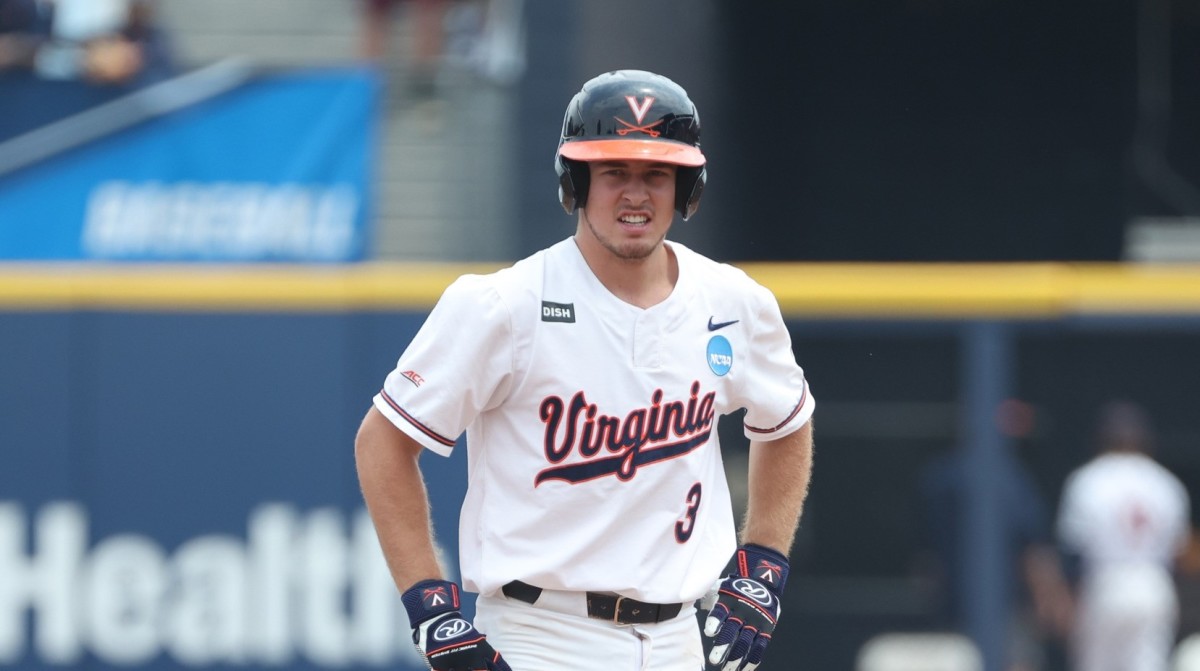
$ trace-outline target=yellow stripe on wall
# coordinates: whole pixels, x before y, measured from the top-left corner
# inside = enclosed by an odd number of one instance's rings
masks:
[[[498,267],[430,264],[324,266],[122,265],[19,265],[0,265],[0,309],[132,309],[186,311],[222,310],[271,311],[329,311],[367,309],[428,309],[455,278],[466,272],[491,272]]]
[[[942,318],[1044,318],[1082,314],[1200,314],[1200,266],[1162,266],[1107,264],[777,264],[738,264],[749,274],[775,292],[787,317]],[[0,310],[104,309],[166,311],[287,311],[428,310],[447,285],[462,273],[490,273],[501,265],[369,263],[339,266],[282,266],[47,264],[0,264]]]
[[[1085,314],[1200,314],[1200,266],[1150,266],[1115,264],[869,264],[751,265],[745,269],[762,283],[774,289],[786,314],[841,316],[948,318],[962,317],[1039,318]]]

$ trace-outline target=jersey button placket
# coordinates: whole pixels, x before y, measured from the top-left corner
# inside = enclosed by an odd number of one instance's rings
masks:
[[[658,321],[649,311],[643,311],[635,321],[633,332],[633,364],[635,368],[650,369],[657,369],[662,367],[661,352],[661,332]]]

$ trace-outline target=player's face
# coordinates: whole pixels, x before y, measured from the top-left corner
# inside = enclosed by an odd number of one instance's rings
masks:
[[[592,238],[602,247],[617,257],[626,260],[642,259],[651,255],[662,243],[674,217],[676,165],[643,161],[607,161],[589,163],[590,175],[587,203],[582,213],[581,234]]]

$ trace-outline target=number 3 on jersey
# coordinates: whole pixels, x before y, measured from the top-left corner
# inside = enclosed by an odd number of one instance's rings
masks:
[[[696,515],[701,502],[702,494],[702,487],[700,483],[695,483],[689,491],[686,497],[686,508],[682,519],[678,520],[674,527],[675,538],[680,543],[687,542],[691,536],[694,530]]]

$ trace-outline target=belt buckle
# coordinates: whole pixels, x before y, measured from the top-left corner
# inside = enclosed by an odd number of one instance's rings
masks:
[[[627,626],[627,623],[620,622],[621,606],[622,602],[627,598],[621,595],[617,595],[614,603],[613,624],[619,626]]]

